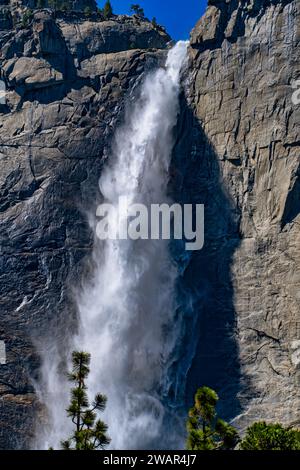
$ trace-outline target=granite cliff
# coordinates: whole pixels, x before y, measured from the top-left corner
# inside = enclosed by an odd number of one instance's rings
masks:
[[[197,380],[214,386],[224,399],[224,414],[242,428],[254,420],[265,418],[299,425],[300,399],[299,391],[300,303],[300,239],[299,221],[300,203],[299,106],[293,100],[293,81],[299,77],[300,4],[296,1],[211,1],[204,17],[198,22],[191,35],[190,90],[183,107],[176,151],[176,162],[183,196],[206,204],[206,247],[192,261],[189,267],[190,284],[205,297],[201,300],[202,318],[199,327],[199,348],[189,383],[193,385]]]
[[[198,348],[188,379],[187,402],[197,386],[204,383],[217,389],[222,399],[223,414],[242,428],[255,419],[271,419],[299,425],[300,284],[299,215],[300,207],[299,106],[292,101],[292,81],[299,79],[299,1],[269,0],[223,1],[210,1],[207,11],[191,33],[190,56],[186,93],[182,95],[172,168],[175,197],[181,201],[205,203],[206,209],[206,227],[205,248],[190,259],[182,278],[183,288],[193,292],[199,313]],[[33,383],[39,378],[40,350],[54,334],[62,337],[62,346],[76,317],[70,286],[79,285],[93,244],[93,237],[83,210],[96,203],[99,176],[106,157],[104,150],[123,111],[124,100],[146,71],[164,62],[170,38],[163,29],[140,17],[87,18],[80,14],[54,16],[48,9],[38,10],[25,26],[13,25],[13,16],[6,13],[8,1],[0,0],[0,77],[6,85],[5,103],[0,104],[0,222],[1,226],[0,287],[0,340],[6,351],[6,359],[0,366],[0,448],[27,448],[33,436],[36,417],[41,415]]]
[[[99,177],[104,158],[103,150],[121,113],[122,99],[146,71],[163,62],[166,47],[170,39],[166,33],[146,20],[133,17],[115,17],[107,21],[86,19],[83,14],[71,19],[54,19],[50,11],[36,11],[28,27],[0,30],[1,64],[1,77],[6,83],[6,102],[0,106],[0,162],[0,215],[1,231],[0,284],[1,300],[0,339],[6,347],[6,363],[0,366],[0,448],[26,448],[34,434],[34,418],[36,414],[36,403],[32,381],[37,377],[40,362],[39,349],[52,335],[65,337],[74,316],[74,307],[69,286],[74,285],[80,271],[81,259],[91,252],[93,237],[82,209],[96,203]]]

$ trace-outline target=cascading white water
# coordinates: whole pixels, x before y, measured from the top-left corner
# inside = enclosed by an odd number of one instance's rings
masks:
[[[170,259],[167,241],[139,240],[112,240],[96,244],[94,255],[97,267],[92,284],[88,285],[80,300],[79,307],[81,323],[77,346],[90,352],[92,356],[89,389],[92,395],[98,391],[105,392],[109,398],[105,418],[108,424],[113,447],[118,449],[139,448],[147,447],[159,437],[164,415],[164,409],[161,400],[168,367],[176,338],[174,321],[174,284],[176,277],[176,270]],[[139,97],[127,113],[125,124],[116,132],[110,163],[100,178],[100,189],[104,199],[115,206],[114,214],[122,218],[118,204],[120,196],[126,196],[129,204],[138,202],[146,204],[167,202],[166,190],[168,181],[168,172],[173,143],[173,130],[177,120],[180,83],[180,72],[186,56],[187,42],[180,42],[169,52],[165,70],[161,68],[147,77],[143,84]]]
[[[95,245],[93,254],[95,269],[92,279],[85,287],[78,299],[80,318],[79,332],[74,341],[74,349],[90,351],[92,359],[88,387],[91,398],[98,392],[105,393],[108,398],[107,408],[103,417],[108,425],[113,449],[132,449],[170,446],[170,441],[163,443],[162,430],[168,411],[165,402],[170,386],[169,370],[172,365],[177,341],[180,336],[180,320],[175,318],[175,283],[177,271],[169,253],[168,240],[107,240],[102,242],[95,237]],[[101,177],[99,184],[104,201],[113,205],[115,210],[110,214],[110,222],[116,214],[122,219],[118,204],[120,196],[126,196],[129,203],[142,203],[148,206],[153,203],[169,202],[167,195],[168,173],[173,144],[173,132],[179,109],[180,73],[187,56],[187,42],[180,41],[169,52],[165,67],[148,74],[140,88],[138,97],[133,98],[125,117],[125,123],[116,131],[108,164]],[[54,427],[52,434],[62,438],[67,429],[63,420],[67,419],[62,411],[63,405],[52,400]]]

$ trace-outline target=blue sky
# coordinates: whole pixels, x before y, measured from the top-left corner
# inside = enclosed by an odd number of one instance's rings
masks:
[[[115,14],[129,14],[130,5],[136,3],[144,8],[146,16],[151,19],[155,16],[159,24],[164,25],[174,40],[183,39],[188,39],[191,30],[200,17],[204,12],[207,4],[207,0],[126,0],[111,0]],[[106,0],[98,0],[99,7],[102,7]]]

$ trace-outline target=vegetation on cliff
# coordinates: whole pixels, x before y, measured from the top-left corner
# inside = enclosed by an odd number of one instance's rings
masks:
[[[188,437],[187,442],[187,450],[226,450],[233,449],[236,445],[239,439],[237,431],[230,425],[223,420],[217,417],[216,406],[219,398],[216,392],[208,387],[205,386],[197,390],[195,397],[195,405],[190,409],[187,424]]]
[[[132,4],[130,9],[132,13],[133,13],[139,16],[143,17],[145,16],[144,9],[137,4]]]
[[[216,409],[219,398],[216,392],[207,386],[203,386],[196,391],[194,406],[190,409],[187,424],[187,450],[196,451],[229,450],[245,450],[249,451],[264,450],[279,450],[283,451],[300,450],[300,431],[277,423],[256,422],[247,428],[245,435],[242,439],[237,430],[230,424],[218,417]],[[91,450],[104,449],[110,444],[110,439],[107,434],[108,426],[98,417],[98,413],[104,411],[107,400],[106,396],[100,393],[97,394],[91,406],[88,399],[86,381],[90,371],[90,354],[86,352],[74,351],[72,355],[72,371],[67,374],[69,380],[75,385],[71,390],[71,399],[70,404],[66,411],[74,426],[74,431],[70,438],[61,443],[63,450]]]
[[[300,450],[300,431],[277,423],[256,422],[247,428],[245,436],[241,439],[236,429],[225,421],[217,417],[216,406],[219,398],[216,392],[208,387],[205,386],[197,390],[195,397],[195,405],[190,409],[187,424],[188,437],[187,440],[187,450],[231,450],[235,449],[252,451],[255,450],[279,450],[283,451]]]
[[[247,429],[246,434],[240,445],[241,450],[279,450],[283,451],[300,450],[300,431],[293,429],[289,427],[285,427],[278,423],[267,424],[266,422],[258,422],[253,424]]]
[[[21,29],[25,29],[31,25],[35,17],[35,13],[40,10],[44,10],[43,14],[51,15],[55,19],[62,18],[66,20],[75,21],[84,19],[96,22],[107,21],[105,20],[114,19],[118,20],[119,16],[114,13],[112,4],[110,0],[103,1],[103,7],[98,7],[95,0],[35,0],[29,3],[25,0],[17,4],[9,3],[9,0],[4,9],[0,10],[0,30],[4,30],[21,27]],[[135,16],[145,20],[145,22],[151,23],[154,29],[161,32],[166,33],[165,28],[158,24],[155,17],[150,21],[145,17],[144,9],[138,4],[132,4],[130,8],[131,13]],[[121,15],[123,22],[125,16]]]

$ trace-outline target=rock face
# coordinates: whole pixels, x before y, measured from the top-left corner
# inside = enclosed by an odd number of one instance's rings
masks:
[[[192,259],[186,271],[187,283],[203,296],[198,303],[201,310],[199,346],[190,377],[190,393],[194,392],[196,384],[207,384],[217,389],[222,400],[224,414],[242,428],[256,419],[277,420],[291,424],[300,424],[300,207],[300,108],[293,98],[293,80],[299,79],[300,5],[298,1],[211,1],[206,13],[191,33],[190,92],[187,101],[182,101],[182,113],[174,164],[179,168],[176,188],[181,187],[181,198],[206,204],[206,242],[204,250]]]
[[[0,31],[1,56],[1,77],[6,83],[6,102],[0,106],[0,222],[1,228],[0,283],[0,344],[6,348],[6,363],[0,365],[0,448],[27,448],[34,433],[33,419],[36,411],[32,380],[38,372],[40,344],[50,339],[52,334],[63,336],[69,323],[66,319],[75,317],[68,283],[79,274],[82,259],[90,252],[93,240],[86,217],[81,211],[81,207],[87,207],[96,202],[98,180],[103,159],[103,149],[120,114],[124,97],[144,72],[156,66],[164,59],[169,36],[146,20],[120,16],[110,21],[88,21],[84,18],[72,21],[54,20],[48,11],[36,12],[32,24],[24,29]]]
[[[8,6],[9,0],[0,0],[0,32],[1,30],[10,29],[12,26],[12,17]]]
[[[190,259],[183,278],[184,287],[193,293],[199,317],[198,348],[188,379],[188,402],[198,386],[206,383],[220,393],[222,414],[242,428],[255,419],[271,419],[299,425],[300,308],[300,209],[299,106],[293,102],[293,81],[300,78],[297,51],[299,47],[299,1],[269,0],[209,1],[207,12],[192,31],[187,94],[182,97],[173,162],[173,181],[178,201],[204,203],[206,208],[205,248]],[[83,267],[93,245],[92,233],[82,209],[96,204],[98,180],[105,157],[104,149],[122,112],[125,97],[146,71],[163,62],[170,37],[145,19],[121,16],[105,21],[81,17],[53,19],[50,10],[37,11],[28,27],[12,29],[10,16],[1,15],[9,1],[0,0],[0,76],[6,87],[5,101],[0,103],[0,449],[28,448],[40,413],[34,391],[34,381],[38,379],[41,349],[53,335],[64,339],[75,315],[70,286],[79,285]]]

